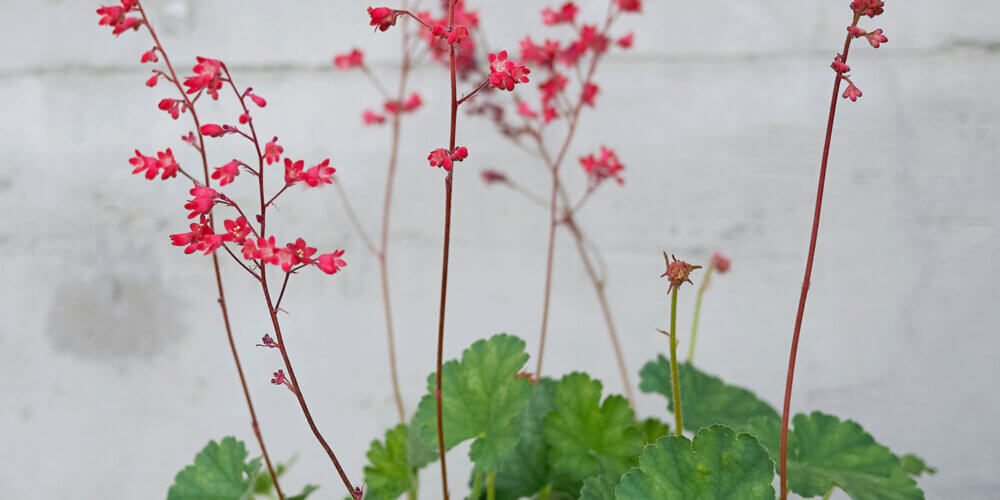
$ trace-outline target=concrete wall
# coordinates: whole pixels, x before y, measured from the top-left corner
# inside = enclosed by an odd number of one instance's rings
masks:
[[[146,89],[138,55],[151,45],[145,33],[114,37],[96,26],[95,1],[0,2],[0,205],[1,217],[0,435],[6,451],[0,473],[0,498],[161,498],[174,475],[208,439],[230,434],[253,440],[214,301],[207,257],[185,256],[165,236],[184,230],[184,183],[150,183],[130,174],[130,151],[174,147],[183,165],[197,160],[177,139],[188,124],[168,120],[154,107],[167,88]],[[891,41],[877,52],[858,44],[849,62],[865,95],[859,103],[842,102],[834,142],[821,237],[799,359],[793,407],[854,418],[895,451],[920,453],[941,472],[920,482],[930,498],[996,498],[998,466],[996,324],[998,218],[996,160],[1000,113],[997,2],[892,1],[878,22]],[[715,281],[706,299],[697,359],[703,367],[779,405],[805,253],[832,74],[828,67],[851,15],[846,1],[712,1],[647,3],[645,14],[622,19],[620,30],[636,30],[636,50],[611,56],[600,70],[600,107],[587,113],[569,158],[612,144],[627,165],[626,185],[603,187],[579,217],[607,261],[608,291],[633,374],[666,345],[655,329],[665,324],[661,249],[701,263],[717,248],[733,258],[733,271]],[[377,232],[388,132],[359,126],[359,112],[379,99],[361,74],[333,72],[329,57],[354,45],[365,49],[377,72],[391,80],[399,33],[372,34],[359,1],[148,0],[148,7],[172,56],[186,73],[197,54],[221,58],[271,102],[256,118],[263,135],[278,135],[290,154],[313,160],[330,155],[368,230]],[[318,422],[357,479],[369,441],[394,423],[375,261],[350,227],[333,188],[291,195],[280,207],[279,235],[348,249],[349,269],[333,278],[310,272],[293,281],[286,303],[289,347]],[[549,189],[539,162],[511,147],[483,120],[461,117],[459,140],[472,154],[457,170],[447,357],[457,356],[472,340],[503,330],[537,343],[546,229],[544,212],[504,190],[481,185],[479,170],[500,167],[539,194]],[[427,65],[413,75],[427,106],[406,122],[394,217],[391,267],[406,405],[413,410],[433,364],[440,254],[441,172],[426,166],[425,155],[446,141],[447,76],[440,67]],[[301,456],[286,480],[288,490],[309,481],[324,485],[317,498],[341,498],[339,483],[288,394],[267,383],[280,360],[252,344],[269,331],[258,292],[231,262],[224,270],[240,347],[274,457]],[[596,302],[567,233],[558,240],[547,373],[585,369],[621,390]],[[536,22],[540,1],[510,0],[479,3],[492,44],[513,48],[525,31],[545,37]],[[243,146],[234,140],[212,145],[211,162],[222,164]],[[640,415],[665,414],[663,398],[644,395],[637,401]],[[203,113],[218,120],[236,115],[230,104],[205,104]],[[464,491],[463,449],[455,452],[453,489]],[[435,474],[427,473],[422,485],[429,499],[440,494]],[[572,161],[566,172],[576,193],[585,183]],[[692,294],[682,297],[681,332],[687,331]],[[585,1],[584,16],[600,16],[604,3]]]

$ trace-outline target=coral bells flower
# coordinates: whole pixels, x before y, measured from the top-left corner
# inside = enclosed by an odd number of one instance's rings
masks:
[[[448,35],[447,40],[449,44],[459,43],[466,39],[469,35],[469,30],[466,26],[462,25],[457,25],[452,29]]]
[[[331,176],[336,172],[335,168],[329,166],[330,160],[326,159],[319,164],[310,168],[302,174],[301,178],[308,186],[313,187],[319,186],[321,184],[331,184],[332,182]]]
[[[299,263],[292,251],[287,248],[284,248],[277,251],[274,258],[274,263],[282,268],[283,271],[287,273],[291,271],[292,267]]]
[[[531,119],[537,118],[539,116],[537,112],[525,101],[521,101],[518,106],[517,112],[520,116]]]
[[[632,47],[634,42],[634,33],[629,33],[619,38],[615,43],[622,48],[628,49]]]
[[[355,48],[348,53],[335,55],[333,60],[336,67],[340,70],[348,70],[356,67],[360,67],[364,65],[364,57],[363,52]]]
[[[284,150],[283,147],[277,144],[278,139],[275,135],[272,140],[266,143],[264,150],[264,159],[268,165],[279,161],[280,157]]]
[[[446,149],[440,148],[433,151],[429,154],[428,158],[430,166],[435,167],[441,166],[446,172],[451,170],[454,162],[462,162],[468,155],[468,151],[466,147],[457,147],[454,151],[449,153]]]
[[[415,111],[417,109],[422,105],[422,101],[421,96],[417,93],[413,91],[407,99],[403,104],[403,110],[409,112]]]
[[[565,2],[557,11],[550,8],[545,8],[542,12],[542,20],[543,24],[550,26],[562,23],[573,24],[575,20],[575,17],[579,10],[577,6],[571,2]]]
[[[580,158],[581,165],[590,179],[591,185],[597,185],[601,183],[606,179],[613,178],[620,184],[624,184],[624,179],[620,176],[620,172],[625,168],[618,159],[614,151],[602,145],[599,158],[593,154]]]
[[[130,29],[137,30],[142,24],[142,20],[137,17],[130,17],[126,16],[136,4],[135,0],[122,0],[120,6],[103,6],[97,9],[96,13],[102,17],[99,21],[99,25],[104,26],[109,26],[113,28],[112,33],[117,36]]]
[[[139,150],[135,150],[135,156],[128,161],[135,167],[132,173],[137,174],[141,172],[145,172],[145,178],[152,180],[162,171],[161,179],[165,180],[172,177],[175,177],[179,169],[179,165],[175,161],[172,151],[169,147],[166,151],[158,152],[156,158],[142,155]]]
[[[591,83],[587,83],[582,92],[581,99],[583,103],[592,107],[595,105],[595,99],[598,92],[600,88],[595,84]]]
[[[212,179],[219,180],[219,185],[224,186],[232,182],[239,173],[240,167],[240,162],[236,160],[232,160],[232,161],[215,169],[211,176]]]
[[[256,345],[262,347],[275,348],[279,347],[279,345],[269,334],[265,334],[262,339],[262,344],[258,344]]]
[[[226,240],[229,241],[240,244],[244,243],[252,230],[246,218],[241,216],[234,220],[224,220],[224,226],[226,230]]]
[[[858,98],[862,96],[861,90],[848,80],[849,85],[842,95],[843,98],[849,99],[853,102],[856,102]]]
[[[283,370],[279,369],[276,373],[275,371],[270,383],[277,385],[285,385],[288,389],[294,393],[296,392],[290,381],[286,376]]]
[[[670,283],[668,289],[668,293],[675,289],[680,287],[685,282],[693,284],[689,277],[690,273],[694,270],[701,268],[701,266],[693,266],[683,261],[678,260],[673,256],[668,256],[666,252],[663,253],[667,268],[665,272],[660,277],[667,277]],[[669,260],[672,257],[673,261]]]
[[[286,247],[298,261],[303,264],[310,264],[314,262],[312,255],[316,253],[317,249],[309,246],[306,243],[302,238],[298,238],[295,243],[289,243]]]
[[[873,48],[879,48],[881,43],[887,43],[888,39],[883,33],[883,29],[876,29],[875,31],[865,34],[867,39]]]
[[[227,126],[222,126],[215,124],[206,124],[201,126],[200,131],[202,135],[213,137],[220,137],[224,135],[233,131],[234,130]]]
[[[142,54],[140,62],[143,63],[158,62],[159,60],[156,52],[157,50],[154,46],[154,48]]]
[[[837,54],[834,60],[831,64],[831,68],[837,72],[842,74],[850,71],[850,67],[845,63],[843,55]]]
[[[213,189],[206,187],[197,185],[189,192],[194,198],[185,204],[184,208],[192,212],[187,216],[190,219],[200,215],[208,214],[218,198],[219,193]]]
[[[504,90],[513,90],[516,83],[527,83],[529,80],[527,76],[531,71],[522,64],[516,63],[507,59],[507,51],[502,51],[495,54],[491,53],[488,57],[490,64],[490,83],[496,88]]]
[[[178,119],[179,115],[187,110],[187,106],[184,101],[170,98],[163,98],[158,104],[159,109],[168,113],[174,120]]]
[[[316,265],[324,272],[331,275],[336,273],[341,269],[346,266],[346,262],[340,258],[344,255],[344,250],[338,250],[334,252],[320,255],[316,260]]]
[[[205,256],[215,251],[224,241],[224,235],[217,235],[213,233],[212,229],[209,225],[207,217],[203,215],[198,222],[190,225],[191,231],[187,233],[183,233],[175,234],[170,236],[172,244],[176,246],[186,246],[184,253],[190,254],[196,251],[204,251]]]
[[[710,262],[710,266],[720,273],[724,273],[728,271],[731,263],[729,259],[717,252],[712,255]]]
[[[362,120],[365,125],[379,125],[385,123],[386,117],[371,110],[365,110],[362,114]]]
[[[641,0],[616,0],[616,3],[621,10],[625,12],[641,12],[642,4]]]
[[[304,160],[299,160],[294,162],[290,159],[286,157],[284,160],[285,170],[285,178],[286,184],[293,184],[303,178]]]
[[[385,7],[374,8],[370,7],[367,9],[370,17],[370,26],[375,26],[377,30],[384,31],[388,30],[391,26],[395,25],[398,14],[398,11]]]
[[[503,173],[492,169],[488,169],[481,172],[481,177],[484,183],[488,185],[496,183],[505,183],[508,181],[508,177]]]
[[[222,65],[221,61],[213,59],[201,57],[197,57],[198,64],[193,67],[194,75],[185,79],[184,85],[188,87],[187,94],[193,94],[205,89],[214,99],[218,99],[218,90],[223,86],[221,71]]]
[[[859,16],[863,16],[866,15],[872,18],[883,13],[884,9],[884,1],[880,0],[853,0],[850,5],[852,10]]]

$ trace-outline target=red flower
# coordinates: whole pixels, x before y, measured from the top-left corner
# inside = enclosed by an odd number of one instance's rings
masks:
[[[633,44],[634,40],[634,33],[629,33],[619,38],[616,42],[616,44],[623,48],[631,48]]]
[[[251,232],[251,228],[245,217],[241,216],[234,220],[224,220],[224,226],[227,232],[226,235],[226,240],[241,244],[244,243]]]
[[[338,250],[334,252],[320,255],[316,260],[316,265],[324,272],[331,275],[336,273],[341,269],[346,266],[346,262],[340,258],[344,255],[344,250]]]
[[[561,49],[558,42],[550,40],[546,40],[545,44],[540,46],[534,43],[529,36],[524,39],[520,42],[522,59],[528,62],[532,62],[544,66],[551,66]]]
[[[286,184],[293,184],[301,179],[303,175],[304,161],[300,160],[294,162],[290,159],[286,157],[284,160],[285,170],[285,178]]]
[[[850,67],[844,62],[844,58],[841,54],[837,54],[834,60],[831,64],[831,68],[837,72],[842,74],[850,71]]]
[[[439,166],[443,168],[447,171],[451,170],[454,162],[460,162],[468,157],[468,151],[466,147],[457,147],[454,151],[450,152],[442,148],[436,149],[429,154],[428,158],[430,166],[435,167]]]
[[[872,18],[883,13],[884,9],[884,1],[880,0],[853,0],[850,6],[858,16],[862,16],[866,15]]]
[[[365,110],[362,115],[362,118],[365,125],[377,125],[385,123],[386,119],[385,116],[374,112],[370,110]]]
[[[157,62],[159,61],[158,57],[156,53],[157,49],[155,47],[142,54],[140,62],[142,63]]]
[[[290,272],[292,267],[299,263],[292,251],[287,248],[277,250],[275,254],[274,261],[273,263],[281,266],[282,270],[287,273]]]
[[[558,113],[556,109],[552,107],[547,106],[543,106],[543,122],[546,124],[558,117]]]
[[[551,78],[539,84],[539,89],[541,93],[543,104],[546,104],[554,98],[565,89],[568,82],[568,79],[560,73],[555,73]]]
[[[642,7],[642,0],[616,0],[617,5],[622,11],[629,12],[640,12]]]
[[[614,151],[601,145],[601,152],[599,157],[596,157],[592,154],[586,157],[580,158],[580,163],[590,179],[591,183],[595,185],[599,184],[609,178],[613,178],[621,185],[625,181],[621,178],[620,173],[625,167],[621,164]]]
[[[218,196],[218,192],[210,188],[196,185],[189,193],[195,197],[185,204],[184,208],[192,212],[187,217],[190,219],[200,215],[208,214],[215,203]]]
[[[507,59],[507,51],[502,51],[495,54],[491,53],[488,57],[490,64],[490,83],[496,88],[504,90],[513,90],[516,83],[527,83],[529,80],[526,75],[530,73],[530,70],[522,64],[516,63]]]
[[[375,26],[377,30],[385,31],[395,24],[398,15],[398,11],[385,7],[374,8],[368,7],[368,13],[370,17],[370,26]]]
[[[129,29],[133,29],[137,30],[142,24],[142,20],[137,17],[127,17],[126,14],[132,10],[136,3],[136,0],[122,0],[121,6],[113,6],[111,7],[103,6],[97,9],[96,13],[101,16],[98,24],[102,26],[107,25],[113,28],[112,33],[117,36]]]
[[[275,135],[272,140],[265,144],[264,157],[268,165],[279,161],[280,157],[284,150],[283,147],[277,144],[278,139]]]
[[[865,35],[867,39],[873,48],[879,48],[881,43],[887,43],[888,38],[882,34],[884,30],[878,29]]]
[[[463,25],[456,25],[449,34],[447,38],[448,43],[452,44],[460,42],[466,39],[469,35],[469,31],[467,27]]]
[[[215,235],[208,223],[207,217],[202,216],[198,223],[193,223],[190,225],[191,231],[187,233],[183,233],[175,234],[170,236],[173,245],[178,246],[187,246],[184,253],[189,254],[201,250],[207,255],[213,252],[221,245],[224,240],[224,235]]]
[[[595,84],[591,83],[587,83],[584,88],[581,95],[581,99],[583,103],[592,107],[594,106],[596,96],[600,88]]]
[[[179,167],[174,158],[171,149],[168,148],[166,151],[158,152],[156,158],[145,156],[141,154],[139,150],[135,150],[135,156],[128,161],[135,167],[132,173],[137,174],[144,171],[146,178],[152,180],[159,174],[160,169],[164,170],[161,176],[162,181],[176,176]]]
[[[142,20],[136,17],[127,17],[121,23],[114,26],[112,33],[117,36],[126,31],[130,29],[137,31],[142,24],[144,24]]]
[[[254,239],[246,239],[243,243],[242,249],[242,253],[245,259],[250,260],[258,258],[258,251]]]
[[[508,181],[507,176],[503,173],[492,169],[488,169],[481,172],[481,177],[484,183],[488,184],[500,183],[504,183]]]
[[[157,153],[157,166],[164,171],[161,176],[161,180],[164,180],[168,178],[175,177],[179,169],[179,165],[177,164],[170,148],[169,148],[164,151]]]
[[[146,82],[146,86],[151,87],[153,87],[157,84],[160,73],[154,73]]]
[[[254,102],[254,104],[261,108],[265,107],[267,103],[266,100],[258,95],[249,92],[249,88],[246,95]]]
[[[407,99],[403,104],[403,110],[409,112],[414,111],[419,108],[422,104],[422,100],[419,94],[413,91]]]
[[[673,259],[672,263],[666,252],[663,253],[667,266],[666,270],[660,277],[668,277],[670,284],[668,288],[668,293],[674,289],[679,287],[685,282],[693,284],[689,277],[692,271],[701,268],[701,266],[694,266],[682,261],[677,260],[675,256],[671,256]]]
[[[255,258],[259,259],[266,264],[277,264],[277,250],[274,236],[271,236],[266,239],[258,237],[256,240],[256,251]]]
[[[262,344],[256,345],[259,346],[271,348],[276,348],[280,346],[269,334],[265,334],[262,339]]]
[[[187,107],[185,101],[168,98],[163,98],[158,104],[158,108],[170,114],[171,117],[176,120],[182,112],[186,111]]]
[[[232,160],[232,161],[222,166],[216,168],[210,178],[220,180],[219,185],[224,186],[232,182],[239,173],[240,167],[240,162],[236,160]]]
[[[283,370],[280,369],[276,372],[274,372],[273,377],[270,383],[277,385],[282,385],[287,383],[287,381]]]
[[[302,180],[310,187],[315,187],[321,184],[331,184],[332,182],[331,176],[337,171],[334,167],[329,167],[330,159],[326,159],[319,164],[309,168],[302,176]]]
[[[852,102],[856,102],[858,98],[862,96],[861,90],[853,84],[853,82],[848,81],[849,85],[842,95],[843,99],[844,98],[850,99]]]
[[[716,251],[711,258],[710,263],[711,267],[712,267],[720,273],[724,273],[728,271],[730,267],[730,260],[722,255]]]
[[[198,63],[192,68],[196,75],[185,78],[184,85],[188,87],[187,94],[193,94],[204,89],[207,92],[216,100],[218,97],[218,91],[223,85],[221,72],[222,64],[219,60],[197,57]]]
[[[573,2],[566,2],[557,11],[550,8],[545,8],[542,12],[542,18],[543,24],[551,26],[562,23],[574,24],[575,17],[579,10]]]
[[[197,143],[197,139],[194,133],[195,132],[189,132],[186,136],[182,136],[182,140],[187,143],[196,148],[197,149],[198,148]]]
[[[333,60],[336,67],[341,70],[347,70],[356,67],[364,66],[364,57],[363,52],[355,48],[348,53],[336,55]]]
[[[226,134],[232,132],[232,130],[226,127],[221,126],[216,124],[206,124],[201,126],[200,131],[202,135],[206,135],[212,137],[220,137]]]
[[[313,259],[310,257],[318,250],[315,248],[309,247],[302,238],[298,238],[295,243],[290,243],[285,247],[288,248],[298,261],[304,264],[309,264],[313,263]]]
[[[534,110],[530,106],[527,101],[521,101],[518,106],[517,113],[521,116],[531,119],[538,118],[538,113]]]

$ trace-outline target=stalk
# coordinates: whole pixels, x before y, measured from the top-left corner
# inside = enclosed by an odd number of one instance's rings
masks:
[[[689,350],[686,362],[691,363],[693,359],[695,349],[696,339],[699,323],[701,306],[704,293],[709,284],[712,273],[715,268],[713,262],[707,269],[702,282],[697,293],[692,324],[692,328],[691,337],[689,343]]]
[[[676,435],[681,436],[683,431],[681,399],[678,370],[677,365],[677,350],[678,342],[676,334],[676,318],[678,290],[675,286],[671,293],[670,324],[670,352],[671,372],[672,390],[674,402],[674,411],[676,430]]]

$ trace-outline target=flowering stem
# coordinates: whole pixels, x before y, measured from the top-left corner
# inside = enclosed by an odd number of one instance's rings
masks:
[[[495,484],[496,472],[492,472],[487,474],[487,500],[495,500]]]
[[[676,435],[681,436],[683,431],[682,420],[682,413],[679,377],[677,365],[677,348],[678,342],[676,334],[676,320],[678,287],[674,286],[671,295],[670,326],[669,341],[670,339],[671,374],[672,388],[674,403],[674,411],[676,430]]]
[[[698,329],[702,300],[704,293],[708,286],[710,281],[711,275],[714,269],[714,261],[707,269],[705,273],[701,284],[697,293],[692,324],[692,328],[691,337],[689,343],[689,352],[686,360],[689,364],[692,361],[694,355],[696,338]]]
[[[443,500],[449,500],[446,459],[446,452],[443,431],[442,396],[442,376],[444,331],[449,257],[452,202],[453,180],[454,169],[450,169],[447,174],[445,180],[445,211],[441,284],[435,384],[436,418],[443,492]],[[454,43],[449,45],[451,99],[450,118],[449,151],[454,151],[456,146],[456,130],[458,102],[457,92],[456,50]],[[449,30],[454,26],[456,0],[450,0],[448,8],[448,18]]]
[[[780,446],[780,500],[786,500],[788,495],[787,478],[787,438],[791,395],[797,350],[804,310],[810,282],[818,233],[828,160],[842,74],[838,71],[834,83],[827,125],[820,169],[810,241],[803,281],[796,316],[790,352],[783,407]],[[853,35],[848,34],[844,46],[842,62],[846,63]],[[856,26],[860,16],[856,13],[852,26]]]
[[[279,500],[284,500],[284,495],[280,487],[276,473],[269,455],[261,432],[254,405],[250,395],[230,323],[218,258],[216,254],[212,253],[213,269],[218,291],[218,302],[232,356],[236,367],[242,390],[251,418],[251,426],[259,445],[270,476]],[[140,14],[145,25],[170,74],[169,80],[174,84],[190,111],[198,138],[198,150],[201,157],[204,176],[204,186],[209,187],[210,183],[204,137],[201,131],[200,123],[193,102],[189,99],[180,82],[166,52],[144,10],[141,1],[136,1],[136,8]],[[210,212],[210,225],[214,228],[214,220]]]

